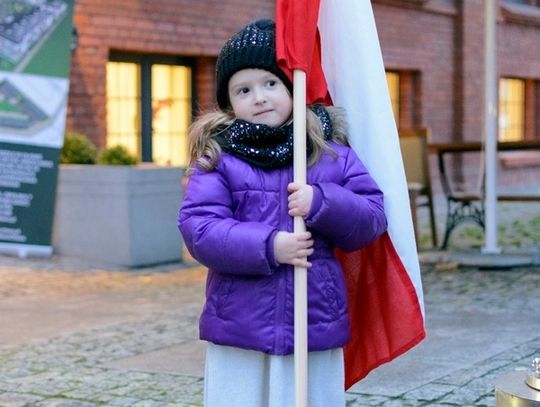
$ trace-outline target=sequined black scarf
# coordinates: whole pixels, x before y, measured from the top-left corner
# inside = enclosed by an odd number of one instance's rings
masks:
[[[255,166],[266,168],[279,168],[292,164],[293,158],[293,127],[292,123],[276,128],[270,127],[263,124],[256,124],[237,119],[219,136],[215,138],[223,150]],[[327,140],[331,139],[332,131],[331,120],[326,110],[321,106],[310,107],[317,115],[321,121],[323,128],[325,139]],[[312,150],[312,144],[308,137],[307,146],[307,151],[308,157]]]

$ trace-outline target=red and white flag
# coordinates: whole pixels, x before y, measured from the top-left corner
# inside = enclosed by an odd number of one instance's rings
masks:
[[[425,338],[422,284],[404,170],[399,145],[399,141],[388,92],[383,61],[372,8],[369,0],[276,0],[276,45],[279,64],[287,73],[299,68],[307,73],[307,103],[329,103],[346,108],[350,142],[384,193],[386,214],[389,226],[388,232],[368,247],[353,253],[337,252],[344,269],[348,288],[352,338],[345,348],[345,387],[349,388],[375,368],[406,352]]]

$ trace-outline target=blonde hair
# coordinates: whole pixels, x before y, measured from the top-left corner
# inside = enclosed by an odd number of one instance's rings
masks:
[[[227,131],[229,126],[234,122],[235,118],[234,114],[230,111],[214,111],[205,114],[196,120],[189,129],[190,155],[190,162],[188,170],[188,174],[192,172],[195,166],[199,166],[205,170],[212,171],[216,166],[221,154],[221,148],[215,138],[222,133]],[[327,151],[335,155],[335,152],[331,148],[325,139],[322,124],[319,118],[311,109],[306,108],[306,128],[308,139],[311,142],[312,150],[307,162],[308,166],[313,165],[320,157],[323,151]],[[330,116],[332,123],[332,133],[331,140],[339,144],[348,145],[343,110],[335,107],[325,107]]]

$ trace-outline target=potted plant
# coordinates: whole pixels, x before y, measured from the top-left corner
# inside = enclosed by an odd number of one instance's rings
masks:
[[[182,180],[184,169],[177,167],[161,167],[156,165],[140,163],[121,146],[110,147],[99,152],[87,138],[79,134],[66,133],[59,172],[53,239],[53,246],[56,254],[87,259],[93,261],[129,267],[135,267],[182,260],[182,241],[176,226],[176,218],[182,195]]]

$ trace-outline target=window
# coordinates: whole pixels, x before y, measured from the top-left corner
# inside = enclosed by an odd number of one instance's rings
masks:
[[[400,80],[399,82],[400,77],[399,73],[395,72],[386,72],[386,78],[394,116],[396,123],[399,123],[399,113],[400,105],[399,101],[400,97]]]
[[[408,129],[418,127],[422,125],[421,104],[421,93],[420,72],[416,71],[402,70],[397,71],[387,71],[386,74],[387,83],[393,111],[396,124],[399,129]]]
[[[188,165],[188,148],[187,131],[191,121],[191,68],[184,66],[176,66],[157,64],[152,66],[152,125],[153,130],[152,145],[153,161],[159,164],[184,166]]]
[[[499,83],[499,141],[516,141],[524,139],[525,121],[525,84],[524,80],[518,79],[502,78]]]
[[[107,146],[121,144],[143,161],[164,165],[187,166],[189,158],[187,132],[192,118],[192,67],[188,64],[182,64],[174,58],[161,58],[146,56],[112,55],[107,65]]]
[[[140,88],[140,66],[134,63],[120,62],[108,62],[107,67],[107,146],[110,146],[119,144],[124,146],[134,155],[141,156],[140,145],[141,134],[140,125],[140,107],[141,103]]]

